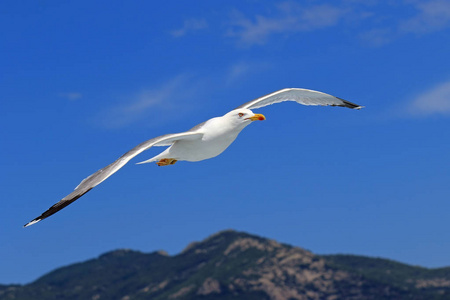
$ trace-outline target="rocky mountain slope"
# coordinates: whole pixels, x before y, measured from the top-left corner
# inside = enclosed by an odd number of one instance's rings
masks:
[[[95,259],[61,268],[47,274],[30,284],[24,285],[0,285],[0,300],[7,299],[27,300],[34,299],[46,300],[53,299],[91,299],[95,300],[112,299],[130,300],[135,299],[177,299],[181,300],[196,299],[210,300],[215,299],[270,299],[277,300],[312,299],[450,299],[450,268],[428,269],[406,265],[388,260],[346,255],[319,256],[303,249],[245,233],[233,231],[223,231],[209,237],[203,241],[192,243],[178,255],[169,256],[161,251],[147,254],[129,250],[119,250],[106,253]]]

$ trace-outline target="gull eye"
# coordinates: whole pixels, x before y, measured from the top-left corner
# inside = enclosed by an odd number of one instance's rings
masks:
[[[238,115],[239,117],[243,117],[244,115],[244,113],[239,113]]]

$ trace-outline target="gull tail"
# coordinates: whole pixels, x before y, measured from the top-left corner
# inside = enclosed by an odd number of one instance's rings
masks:
[[[156,161],[156,160],[152,158],[153,159],[149,159],[141,162],[135,163],[138,164],[143,164],[152,162]]]
[[[162,158],[164,158],[164,152],[151,158],[147,160],[136,163],[137,164],[142,164],[158,161]]]

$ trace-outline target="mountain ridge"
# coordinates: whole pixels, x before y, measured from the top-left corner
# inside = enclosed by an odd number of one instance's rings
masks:
[[[107,252],[89,260],[58,268],[25,285],[0,285],[0,299],[43,299],[119,299],[123,300],[142,299],[271,299],[279,300],[310,299],[450,299],[450,268],[430,269],[408,265],[389,260],[352,255],[316,255],[307,250],[243,232],[225,230],[214,234],[199,242],[192,242],[179,253],[171,256],[162,251],[148,253],[127,249],[120,249]]]

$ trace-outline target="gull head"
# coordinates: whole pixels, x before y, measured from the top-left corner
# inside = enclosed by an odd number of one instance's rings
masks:
[[[246,126],[250,124],[251,122],[256,121],[262,121],[266,119],[264,115],[260,114],[256,114],[251,111],[252,110],[246,109],[236,109],[231,111],[225,115],[223,116],[230,122],[237,126],[242,125],[242,126]]]

